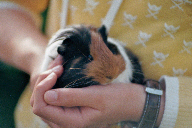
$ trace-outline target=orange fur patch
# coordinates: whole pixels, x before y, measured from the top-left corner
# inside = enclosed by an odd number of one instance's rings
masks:
[[[125,69],[125,62],[121,55],[114,55],[106,45],[103,40],[100,34],[95,32],[93,29],[91,32],[91,37],[90,54],[92,55],[93,59],[93,61],[88,64],[85,70],[85,72],[88,77],[92,77],[94,78],[93,80],[100,82],[100,84],[110,83],[111,82],[116,78],[118,77],[118,75],[122,73]]]

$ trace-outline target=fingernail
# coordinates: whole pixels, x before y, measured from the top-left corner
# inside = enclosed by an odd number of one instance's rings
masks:
[[[47,76],[47,79],[52,79],[54,77],[55,73],[53,72]]]
[[[44,98],[46,102],[53,102],[57,100],[58,96],[57,92],[51,90],[46,92],[45,91]]]
[[[52,68],[53,72],[59,72],[57,71],[61,70],[62,66],[61,65],[57,65],[59,66],[54,66],[56,67]]]

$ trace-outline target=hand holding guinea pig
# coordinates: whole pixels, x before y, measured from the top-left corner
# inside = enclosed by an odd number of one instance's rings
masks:
[[[63,70],[62,66],[53,65],[57,67],[56,69],[50,69],[44,72],[40,75],[36,84],[34,90],[31,100],[31,104],[33,107],[33,112],[44,119],[44,121],[48,123],[51,127],[63,127],[67,128],[71,127],[75,128],[76,127],[107,127],[110,125],[126,120],[135,121],[139,121],[140,117],[142,114],[145,101],[145,97],[146,93],[144,92],[144,88],[142,85],[130,84],[117,84],[99,85],[95,85],[84,88],[65,88],[51,89],[55,84],[57,79],[61,74]],[[55,62],[56,65],[60,63]],[[57,62],[60,59],[56,59]]]

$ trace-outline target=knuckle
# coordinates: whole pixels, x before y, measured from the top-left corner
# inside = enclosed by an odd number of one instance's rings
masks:
[[[33,107],[34,100],[31,98],[30,101],[30,105]]]
[[[39,75],[39,79],[41,79],[45,78],[48,74],[47,72],[43,72],[43,73]]]
[[[37,107],[33,107],[33,110],[32,110],[35,115],[40,115],[40,109]]]
[[[41,82],[38,84],[39,85],[35,87],[36,92],[37,90],[41,90],[45,87],[41,85],[43,85]]]
[[[41,107],[39,107],[35,106],[35,108],[34,106],[32,110],[35,115],[42,117],[45,113]]]
[[[43,79],[49,75],[52,71],[53,70],[48,70],[46,71],[41,73],[39,76],[40,79]]]

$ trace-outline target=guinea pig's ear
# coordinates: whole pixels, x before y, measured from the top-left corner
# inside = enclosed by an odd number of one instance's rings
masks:
[[[98,31],[97,29],[98,33],[100,33],[102,37],[104,42],[107,43],[107,33],[106,28],[103,24],[99,29],[98,27]]]

